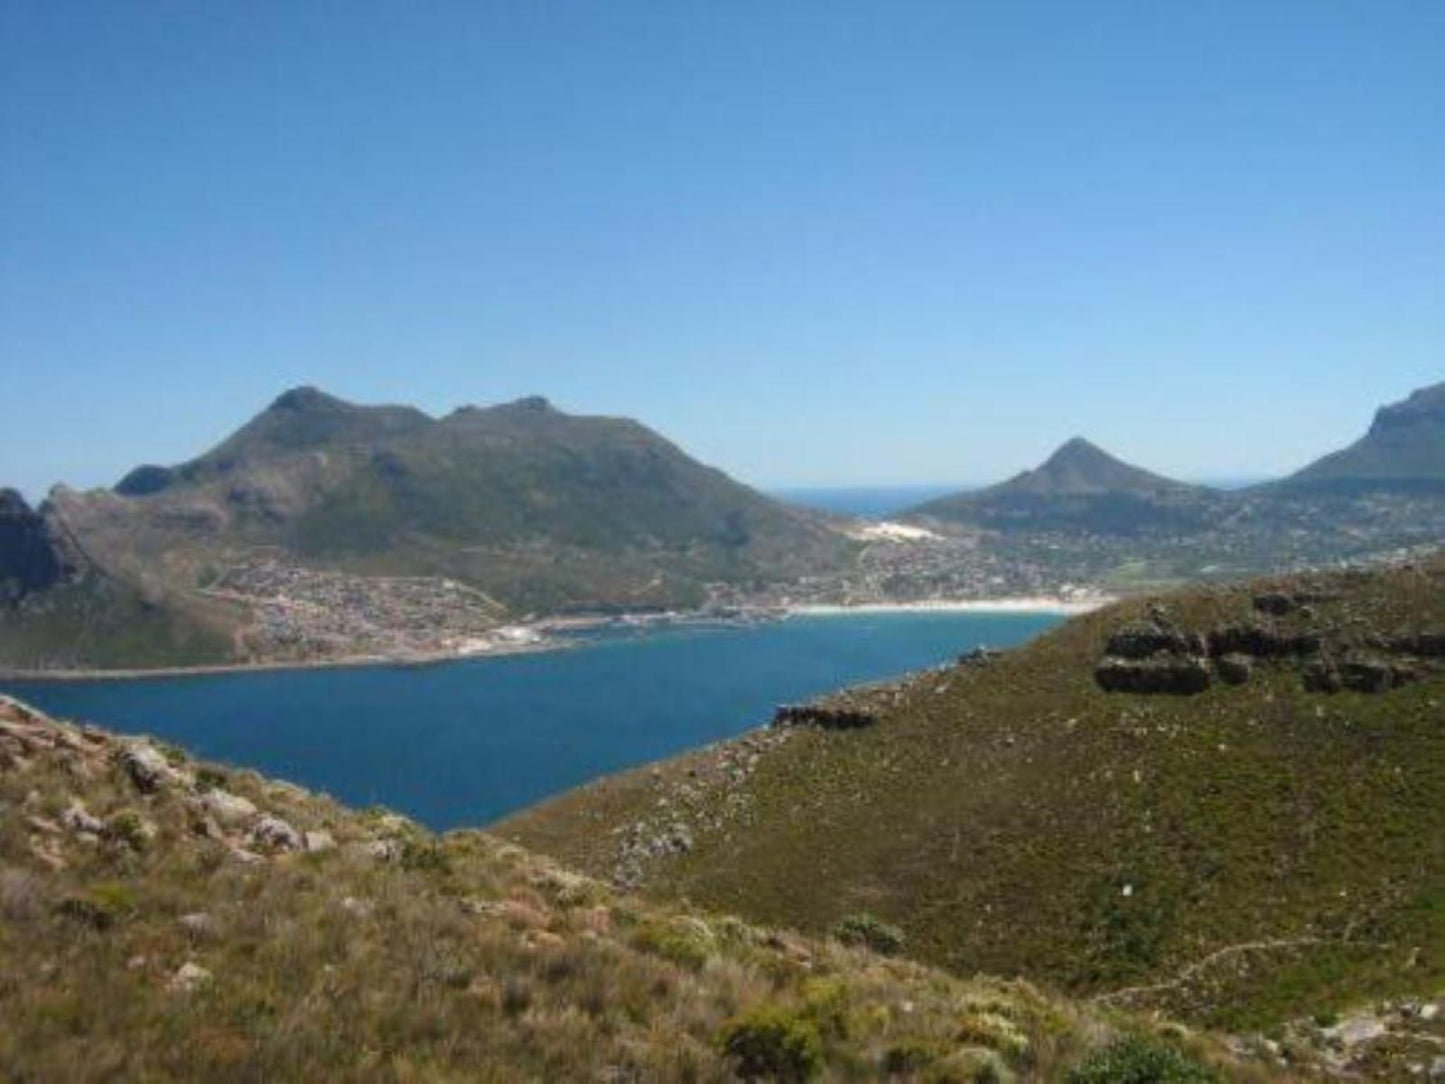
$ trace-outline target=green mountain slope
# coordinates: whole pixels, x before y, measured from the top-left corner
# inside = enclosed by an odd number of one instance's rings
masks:
[[[583,611],[646,610],[700,606],[721,589],[735,593],[847,565],[858,547],[821,515],[778,503],[692,459],[658,434],[629,419],[568,415],[537,397],[489,408],[463,408],[437,420],[409,407],[355,406],[310,387],[286,392],[214,449],[177,467],[141,466],[110,491],[75,492],[58,486],[35,513],[14,495],[0,500],[0,667],[144,666],[325,657],[349,653],[427,653],[530,615]],[[440,612],[445,598],[473,598],[471,610]],[[72,575],[55,562],[76,555],[86,576]],[[417,629],[453,630],[427,640]]]
[[[1367,434],[1351,446],[1322,458],[1286,479],[1280,486],[1283,490],[1408,488],[1445,489],[1445,382],[1414,391],[1406,400],[1380,408]]]
[[[1073,438],[1060,447],[1039,467],[981,491],[946,496],[920,505],[908,514],[1005,531],[1073,530],[1126,535],[1142,532],[1203,527],[1220,497],[1201,487],[1187,485],[1122,462],[1082,438]]]
[[[1216,1036],[1190,1035],[1126,1013],[1070,1003],[1021,982],[959,978],[868,950],[628,896],[474,830],[435,836],[386,811],[357,812],[252,772],[195,762],[173,747],[60,723],[0,697],[0,1073],[6,1080],[251,1080],[722,1081],[735,1079],[932,1081],[1106,1079],[1121,1066],[1168,1068],[1178,1082],[1282,1079],[1272,1068],[1233,1059]]]
[[[502,834],[581,868],[752,917],[822,931],[863,910],[899,926],[919,956],[957,971],[1031,975],[1089,996],[1109,996],[1228,1026],[1266,1025],[1376,996],[1435,993],[1445,982],[1445,624],[1445,562],[1428,567],[1295,578],[1124,603],[1071,622],[1023,649],[841,697],[849,727],[786,725],[661,766],[593,784],[503,823]],[[1174,693],[1106,692],[1100,680],[1114,688],[1167,689]]]
[[[454,576],[522,610],[699,603],[707,581],[743,582],[787,575],[838,559],[849,544],[818,517],[780,504],[691,459],[662,437],[631,420],[567,415],[538,397],[486,409],[463,408],[437,421],[407,407],[356,407],[309,387],[289,392],[211,452],[176,468],[143,467],[120,482],[116,494],[66,494],[55,501],[68,523],[107,563],[154,568],[168,563],[189,569],[265,549],[308,564],[373,573]]]

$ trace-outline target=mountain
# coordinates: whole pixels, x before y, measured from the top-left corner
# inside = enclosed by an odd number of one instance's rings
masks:
[[[12,489],[0,489],[0,605],[17,602],[28,595],[48,589],[63,581],[74,572],[70,555],[52,534],[44,517],[31,509],[20,493]]]
[[[470,641],[509,619],[562,612],[661,609],[702,605],[719,585],[738,591],[838,566],[857,548],[823,516],[781,504],[697,462],[655,432],[630,419],[570,415],[537,396],[487,408],[464,407],[436,420],[409,406],[356,406],[311,387],[289,390],[212,450],[177,466],[139,466],[109,491],[76,492],[58,486],[28,524],[26,538],[49,534],[75,540],[95,574],[151,600],[155,608],[202,607],[225,641],[200,637],[216,653],[206,661],[431,651],[425,627],[446,625],[446,643]],[[0,580],[44,577],[15,527],[0,556]],[[0,663],[16,664],[16,638],[0,636]],[[466,602],[462,616],[437,611],[442,597]]]
[[[1075,437],[1058,448],[1043,464],[987,489],[939,498],[911,509],[908,514],[1006,531],[1080,530],[1109,534],[1133,534],[1146,531],[1188,529],[1205,523],[1218,495],[1206,489],[1171,480],[1118,460],[1083,438]]]
[[[1413,392],[1406,400],[1380,408],[1366,435],[1346,449],[1324,456],[1276,485],[1281,491],[1394,489],[1432,491],[1445,490],[1445,381]]]
[[[816,1080],[1161,1080],[1187,1082],[1284,1079],[1269,1061],[1231,1053],[1223,1038],[1052,996],[1025,983],[948,974],[874,951],[846,931],[826,941],[629,895],[475,830],[437,836],[384,809],[360,812],[250,771],[196,761],[177,748],[52,719],[0,697],[0,1073],[13,1080],[476,1080],[639,1081]],[[880,950],[897,951],[881,924],[855,924]]]
[[[1445,557],[1427,564],[1373,572],[1317,573],[1131,600],[1073,620],[1012,653],[978,652],[900,683],[857,690],[782,711],[768,729],[649,768],[593,783],[499,824],[499,834],[592,873],[760,921],[822,932],[859,910],[897,926],[919,957],[959,973],[1022,974],[1104,1002],[1150,1008],[1213,1026],[1255,1029],[1386,998],[1435,997],[1445,983],[1445,736]]]

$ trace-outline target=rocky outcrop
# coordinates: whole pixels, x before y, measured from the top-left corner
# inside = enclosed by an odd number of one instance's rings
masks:
[[[1211,684],[1211,672],[1205,660],[1197,656],[1166,656],[1148,659],[1105,658],[1096,669],[1095,678],[1100,687],[1108,692],[1190,695],[1205,691]]]
[[[1170,625],[1154,621],[1128,624],[1109,637],[1106,649],[1108,655],[1123,659],[1140,660],[1162,653],[1185,655],[1200,655],[1204,653],[1204,644],[1197,634],[1189,634]]]
[[[1215,657],[1234,654],[1258,658],[1275,658],[1313,655],[1320,651],[1323,643],[1321,635],[1314,632],[1291,632],[1281,631],[1264,624],[1242,623],[1222,626],[1210,631],[1207,638],[1209,654]]]
[[[0,605],[14,604],[28,595],[42,591],[61,582],[75,572],[74,562],[51,528],[44,515],[31,509],[20,494],[12,489],[0,489]]]
[[[822,704],[806,704],[802,705],[783,705],[776,710],[772,722],[774,727],[801,726],[812,726],[827,730],[839,730],[854,729],[871,726],[877,723],[878,718],[874,713],[854,707]]]

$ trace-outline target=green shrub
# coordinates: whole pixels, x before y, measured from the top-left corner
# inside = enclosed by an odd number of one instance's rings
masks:
[[[106,835],[137,852],[144,851],[150,841],[150,834],[140,815],[132,810],[122,810],[111,817],[106,826]]]
[[[900,928],[884,922],[870,913],[864,912],[847,916],[835,924],[831,932],[834,938],[845,945],[862,945],[882,955],[895,955],[902,951],[906,939]]]
[[[67,897],[58,904],[59,912],[97,930],[107,930],[138,907],[138,900],[134,890],[124,882],[100,882],[91,886],[85,893]]]
[[[707,924],[698,918],[680,917],[661,923],[644,923],[638,930],[635,943],[638,948],[653,953],[678,965],[695,971],[700,970],[717,950],[716,938]]]
[[[223,790],[228,788],[229,781],[228,777],[224,772],[208,767],[202,767],[197,770],[195,778],[197,791],[203,792],[214,790]]]
[[[720,1044],[725,1054],[733,1061],[736,1073],[743,1079],[765,1079],[789,1082],[809,1081],[821,1071],[823,1057],[822,1041],[815,1027],[808,1021],[781,1007],[763,1005],[725,1025],[720,1038]]]
[[[1224,1080],[1216,1071],[1190,1057],[1178,1048],[1158,1040],[1134,1036],[1116,1041],[1073,1069],[1067,1078],[1070,1084],[1215,1084]]]

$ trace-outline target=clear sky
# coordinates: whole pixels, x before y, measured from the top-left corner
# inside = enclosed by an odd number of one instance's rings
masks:
[[[758,485],[989,481],[1032,463],[1075,432],[1147,467],[1190,478],[1284,472],[1358,435],[1378,404],[1445,377],[1445,4],[1439,0],[1107,2],[832,0],[416,2],[0,0],[0,480],[38,495],[53,482],[107,485],[138,461],[176,462],[205,449],[288,386],[309,382],[356,401],[409,401],[434,412],[540,392],[571,411],[636,415],[706,460]]]

